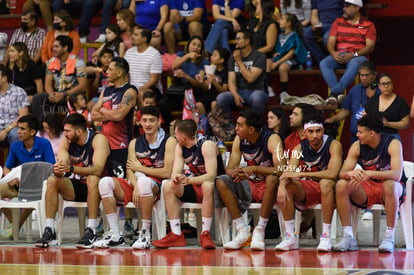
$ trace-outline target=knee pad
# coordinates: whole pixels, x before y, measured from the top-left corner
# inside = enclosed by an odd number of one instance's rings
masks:
[[[105,177],[99,180],[99,192],[101,196],[101,198],[113,197],[113,194],[115,185],[114,180],[110,177]]]
[[[153,196],[152,189],[152,179],[148,177],[139,177],[137,180],[137,184],[140,196],[144,197]]]

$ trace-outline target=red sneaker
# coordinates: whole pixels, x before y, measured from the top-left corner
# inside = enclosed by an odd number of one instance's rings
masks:
[[[177,235],[172,232],[170,232],[163,238],[159,240],[155,241],[152,242],[152,245],[158,247],[162,248],[175,247],[179,247],[186,246],[186,242],[184,236],[184,234],[178,235]]]
[[[207,231],[203,231],[200,235],[200,244],[202,248],[209,249],[215,249],[215,244],[214,244],[210,235],[210,232],[206,230]]]

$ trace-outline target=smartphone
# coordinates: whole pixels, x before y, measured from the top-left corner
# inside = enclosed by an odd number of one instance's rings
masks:
[[[375,82],[371,84],[370,87],[372,89],[376,89],[377,85],[377,83]]]

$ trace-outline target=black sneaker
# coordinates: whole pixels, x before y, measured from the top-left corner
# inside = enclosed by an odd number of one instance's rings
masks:
[[[57,245],[57,241],[56,234],[53,229],[49,227],[45,227],[44,232],[41,239],[40,239],[35,243],[35,247],[42,248],[47,248],[51,245]]]
[[[76,245],[77,248],[84,248],[84,249],[88,248],[92,248],[92,244],[96,241],[97,237],[96,233],[95,235],[92,229],[88,227],[89,228],[86,228],[83,236],[80,240]]]

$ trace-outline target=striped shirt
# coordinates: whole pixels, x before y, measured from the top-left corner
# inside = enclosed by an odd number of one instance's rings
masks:
[[[361,19],[358,23],[354,24],[350,24],[345,18],[339,18],[334,21],[330,32],[330,36],[336,36],[336,50],[339,52],[354,52],[365,47],[366,45],[366,39],[376,41],[376,29],[374,23],[370,21]]]
[[[25,43],[29,51],[29,54],[33,59],[39,51],[40,51],[44,41],[46,33],[46,31],[38,27],[36,27],[34,31],[30,33],[23,32],[22,28],[20,28],[16,29],[13,34],[10,43],[10,45],[12,45],[16,42],[21,42]]]
[[[138,52],[137,47],[133,47],[127,50],[125,54],[125,58],[129,64],[130,72],[129,70],[130,79],[130,83],[138,89],[147,83],[150,79],[152,74],[162,74],[162,59],[161,55],[158,50],[157,50],[150,45],[144,52],[140,53]],[[162,88],[160,80],[156,86],[162,94]]]

